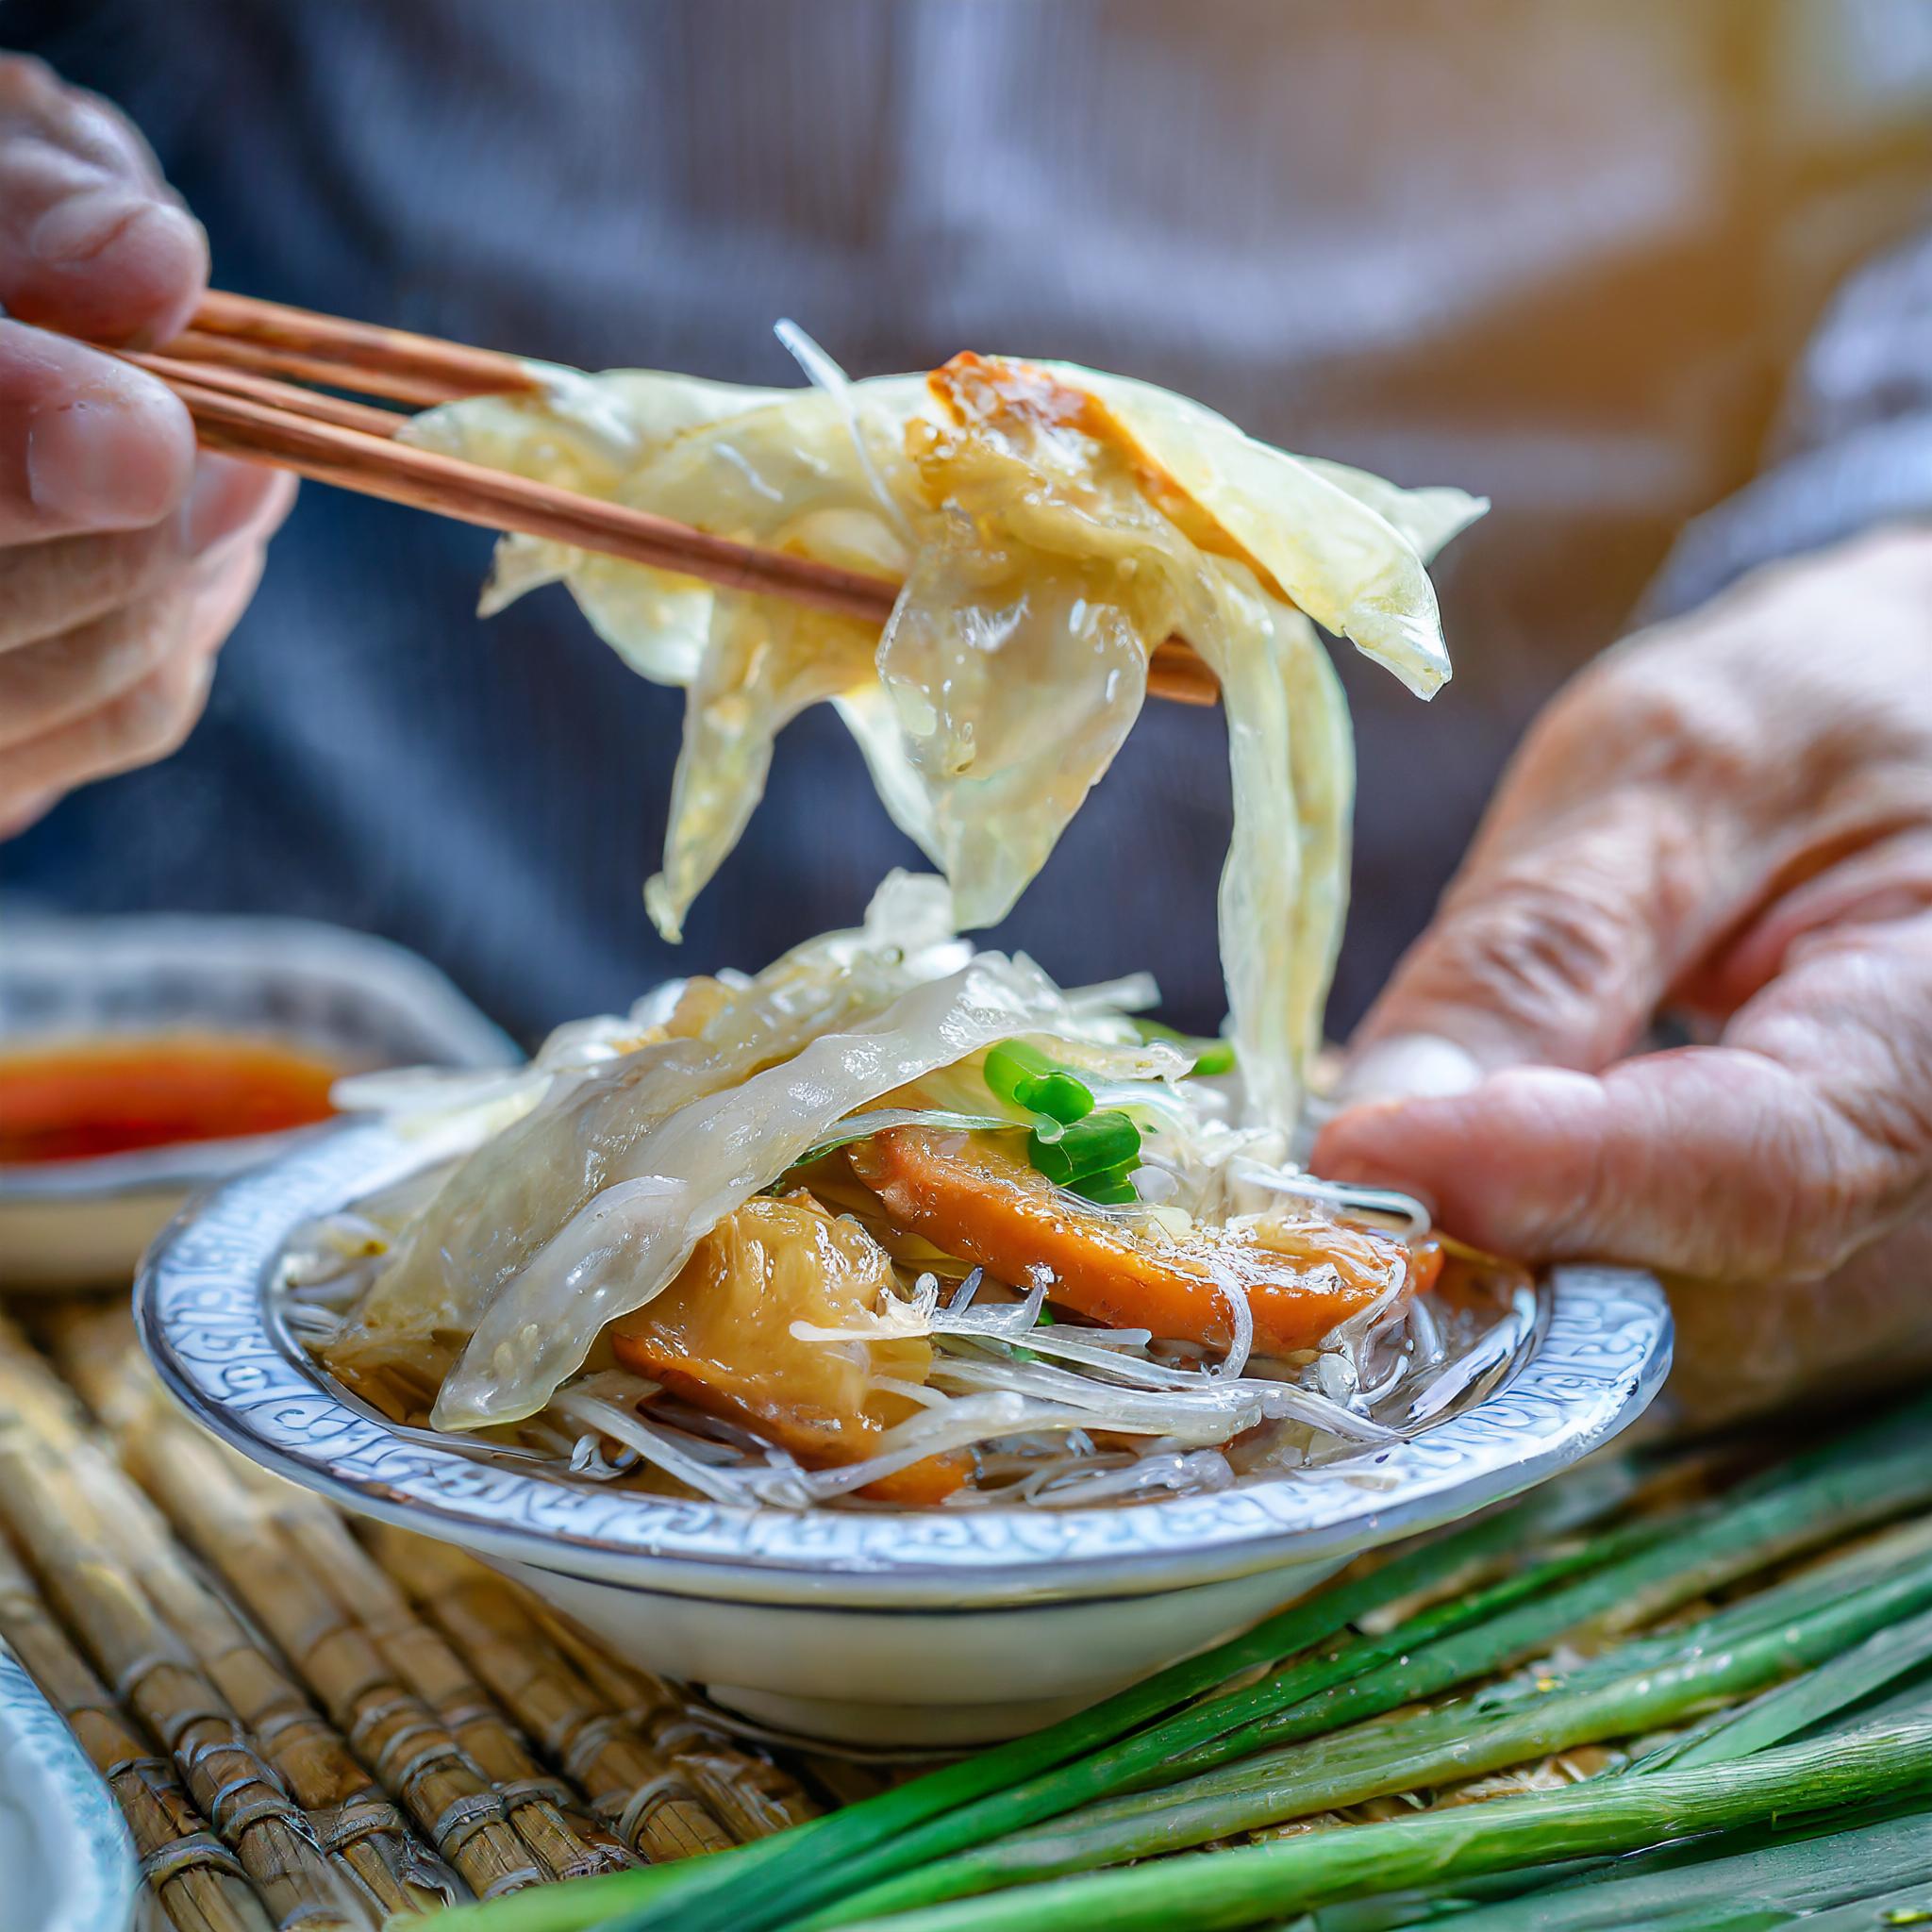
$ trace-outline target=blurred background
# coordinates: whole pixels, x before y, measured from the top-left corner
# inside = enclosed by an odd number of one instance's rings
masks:
[[[587,366],[652,365],[746,382],[797,379],[768,325],[793,315],[855,374],[928,367],[964,347],[1067,358],[1171,385],[1284,446],[1491,495],[1496,508],[1438,570],[1457,681],[1429,708],[1351,658],[1361,773],[1355,910],[1330,1022],[1345,1030],[1428,913],[1524,720],[1573,668],[1616,637],[1683,525],[1774,459],[1833,370],[1814,358],[1794,410],[1780,402],[1842,278],[1932,218],[1932,8],[1914,0],[8,0],[0,36],[125,107],[209,232],[218,286]],[[782,741],[766,806],[671,950],[649,928],[639,894],[659,845],[682,699],[637,680],[551,588],[484,625],[472,616],[489,538],[413,512],[309,487],[223,661],[208,718],[175,759],[76,794],[0,854],[0,889],[74,908],[294,911],[386,934],[425,953],[525,1041],[566,1016],[621,1006],[664,973],[752,966],[810,932],[853,921],[888,866],[910,861],[830,711],[809,713]],[[1229,816],[1220,714],[1156,706],[997,942],[1031,951],[1064,983],[1151,966],[1181,1024],[1210,1028],[1222,1015],[1212,902]]]

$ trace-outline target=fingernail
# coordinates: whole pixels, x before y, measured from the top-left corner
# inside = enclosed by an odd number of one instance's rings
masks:
[[[80,395],[66,403],[35,411],[28,421],[25,443],[25,475],[30,500],[52,518],[80,527],[137,527],[153,523],[167,511],[180,484],[175,452],[158,441],[151,413],[110,392]]]
[[[157,204],[116,184],[60,200],[40,217],[27,235],[28,252],[35,259],[56,265],[85,262],[99,255],[133,224],[154,208]]]
[[[1351,1059],[1335,1092],[1338,1105],[1354,1107],[1367,1102],[1414,1098],[1446,1097],[1468,1091],[1480,1082],[1484,1071],[1467,1049],[1442,1036],[1420,1033],[1387,1037],[1372,1044]]]
[[[180,511],[182,547],[187,556],[201,557],[249,522],[274,487],[274,477],[260,467],[204,453],[197,457],[194,481]]]

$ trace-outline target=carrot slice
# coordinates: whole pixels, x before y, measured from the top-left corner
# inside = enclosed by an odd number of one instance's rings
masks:
[[[890,1258],[857,1224],[834,1217],[802,1191],[784,1199],[754,1198],[708,1233],[674,1283],[644,1307],[613,1323],[606,1335],[619,1362],[706,1411],[738,1423],[786,1449],[810,1469],[844,1466],[874,1455],[885,1431],[919,1410],[912,1396],[877,1386],[878,1377],[923,1385],[931,1364],[931,1344],[918,1336],[826,1341],[795,1337],[793,1323],[832,1329],[863,1327],[879,1312],[891,1282]],[[869,1485],[860,1492],[876,1500],[921,1504],[940,1501],[968,1478],[972,1458],[959,1452],[923,1460]]]
[[[980,1136],[901,1127],[852,1148],[850,1163],[896,1221],[953,1254],[1019,1286],[1047,1269],[1054,1299],[1099,1321],[1224,1348],[1232,1337],[1226,1295],[1242,1292],[1253,1314],[1256,1351],[1281,1355],[1308,1347],[1391,1286],[1421,1287],[1441,1265],[1397,1241],[1311,1215],[1283,1215],[1227,1228],[1202,1227],[1179,1239],[1079,1210],[1065,1194],[995,1143]]]

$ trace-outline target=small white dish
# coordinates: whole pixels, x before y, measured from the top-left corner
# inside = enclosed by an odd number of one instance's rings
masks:
[[[132,1920],[139,1880],[135,1852],[117,1803],[58,1714],[52,1708],[4,1641],[0,1641],[0,1881],[5,1887],[4,1924],[34,1932],[124,1932]]]
[[[472,1066],[517,1063],[514,1044],[427,962],[387,941],[306,921],[167,915],[111,918],[43,917],[8,911],[0,927],[0,1047],[117,1033],[150,1035],[179,1029],[275,1037],[359,1068],[423,1063]],[[0,1287],[11,1293],[125,1283],[148,1241],[192,1192],[284,1152],[305,1131],[192,1142],[87,1159],[0,1167]]]
[[[136,1313],[144,1344],[167,1384],[203,1424],[257,1461],[350,1509],[461,1545],[522,1580],[615,1650],[772,1727],[848,1743],[966,1744],[1038,1725],[1246,1626],[1368,1548],[1454,1520],[1541,1482],[1618,1434],[1656,1394],[1670,1362],[1671,1316],[1660,1287],[1650,1275],[1592,1266],[1558,1269],[1540,1288],[1541,1316],[1530,1341],[1488,1395],[1407,1439],[1302,1473],[1209,1494],[1090,1509],[784,1509],[665,1499],[564,1479],[401,1432],[332,1384],[287,1332],[273,1291],[281,1254],[298,1225],[404,1176],[422,1156],[380,1122],[333,1128],[202,1200],[155,1243],[137,1280]]]

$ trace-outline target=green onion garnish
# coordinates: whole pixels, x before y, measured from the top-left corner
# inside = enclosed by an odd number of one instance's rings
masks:
[[[1084,1081],[1023,1040],[1000,1041],[987,1053],[983,1072],[987,1086],[997,1097],[1035,1116],[1027,1142],[1030,1164],[1047,1178],[1101,1205],[1128,1205],[1137,1198],[1129,1177],[1140,1158],[1141,1134],[1131,1119],[1119,1109],[1095,1110],[1094,1096]]]
[[[1225,1040],[1187,1035],[1154,1020],[1137,1019],[1132,1023],[1143,1041],[1165,1041],[1192,1056],[1191,1074],[1202,1076],[1219,1075],[1233,1072],[1236,1063],[1233,1043]]]
[[[1093,1096],[1084,1082],[1023,1041],[1010,1039],[990,1049],[983,1068],[986,1084],[994,1094],[1015,1106],[1064,1124],[1079,1121],[1093,1111]]]
[[[1141,1133],[1131,1119],[1119,1109],[1096,1110],[1066,1127],[1058,1139],[1048,1141],[1037,1132],[1028,1135],[1028,1155],[1034,1168],[1058,1186],[1083,1190],[1090,1184],[1113,1189],[1122,1184],[1141,1155]]]

